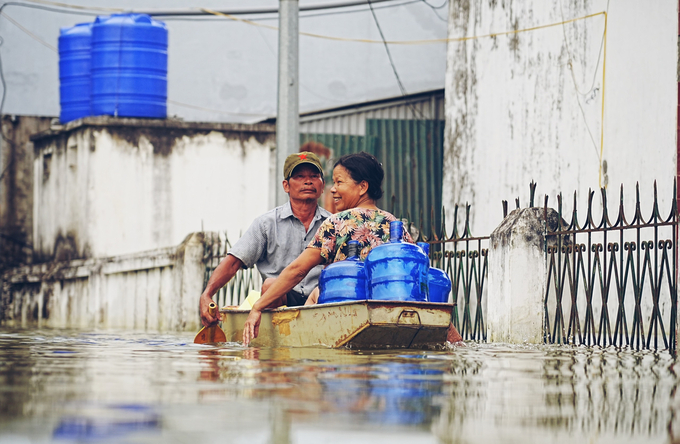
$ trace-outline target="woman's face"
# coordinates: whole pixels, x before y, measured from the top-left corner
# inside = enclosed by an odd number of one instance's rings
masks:
[[[354,181],[349,172],[344,166],[339,165],[334,168],[333,175],[333,186],[331,190],[336,211],[341,211],[356,207],[367,194],[368,186],[365,181],[358,183]]]

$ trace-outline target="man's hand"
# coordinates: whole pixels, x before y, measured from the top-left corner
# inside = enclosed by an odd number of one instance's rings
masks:
[[[213,316],[209,312],[209,305],[213,302],[212,298],[203,293],[200,298],[200,314],[202,325],[207,327],[216,323],[221,320],[221,316],[218,309],[215,312]]]
[[[251,341],[257,337],[259,333],[259,329],[261,318],[261,311],[254,308],[252,308],[246,321],[244,326],[243,337],[243,345],[248,346]]]

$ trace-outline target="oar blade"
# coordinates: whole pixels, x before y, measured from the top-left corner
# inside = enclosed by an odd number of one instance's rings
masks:
[[[226,342],[226,336],[222,329],[216,324],[215,324],[205,327],[205,326],[198,332],[194,340],[194,343],[201,344],[207,344],[221,342]],[[217,309],[217,305],[213,302],[209,306],[209,311],[211,315],[214,315]]]
[[[207,327],[203,327],[197,334],[194,340],[194,343],[201,344],[206,344],[222,342],[226,342],[226,335],[220,327],[216,325],[214,325]]]

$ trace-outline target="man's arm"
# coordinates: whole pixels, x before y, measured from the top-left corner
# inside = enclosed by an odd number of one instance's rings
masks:
[[[248,345],[250,341],[258,336],[262,310],[268,307],[274,302],[291,290],[308,274],[311,269],[318,265],[322,264],[323,260],[320,249],[312,248],[306,248],[291,264],[286,267],[280,275],[263,295],[255,302],[245,323],[243,337],[243,344]]]
[[[228,282],[229,282],[240,269],[245,267],[241,260],[230,254],[228,254],[219,264],[213,272],[205,289],[200,298],[200,313],[202,324],[208,326],[218,322],[221,318],[218,310],[214,316],[210,315],[208,307],[212,300],[213,295]]]

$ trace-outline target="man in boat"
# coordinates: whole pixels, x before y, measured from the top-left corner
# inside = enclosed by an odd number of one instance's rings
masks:
[[[256,265],[264,281],[262,288],[262,294],[289,264],[298,257],[311,241],[321,224],[330,216],[329,212],[318,206],[318,201],[324,190],[323,168],[319,159],[313,152],[302,152],[289,155],[284,162],[282,187],[289,196],[288,202],[258,217],[215,269],[204,291],[200,297],[200,314],[202,323],[205,327],[220,321],[219,311],[211,315],[208,308],[214,294],[227,283],[242,268],[249,268]],[[273,302],[273,306],[285,305],[290,306],[304,305],[309,295],[317,286],[319,276],[323,267],[318,265],[302,280],[278,300]]]
[[[397,220],[393,215],[377,207],[377,202],[383,195],[382,184],[384,177],[384,171],[381,163],[371,154],[361,152],[342,156],[336,161],[333,172],[333,185],[331,191],[337,213],[331,216],[321,224],[321,229],[311,236],[311,241],[285,269],[253,306],[245,323],[243,334],[243,344],[247,345],[258,336],[263,309],[274,306],[293,288],[320,265],[325,265],[346,259],[349,248],[348,241],[353,240],[359,241],[363,260],[372,248],[390,239],[390,222]],[[451,323],[447,337],[448,341],[454,343],[462,341],[462,337]],[[408,242],[413,242],[409,232],[404,230],[403,237]],[[308,300],[308,305],[315,302],[313,297]]]

